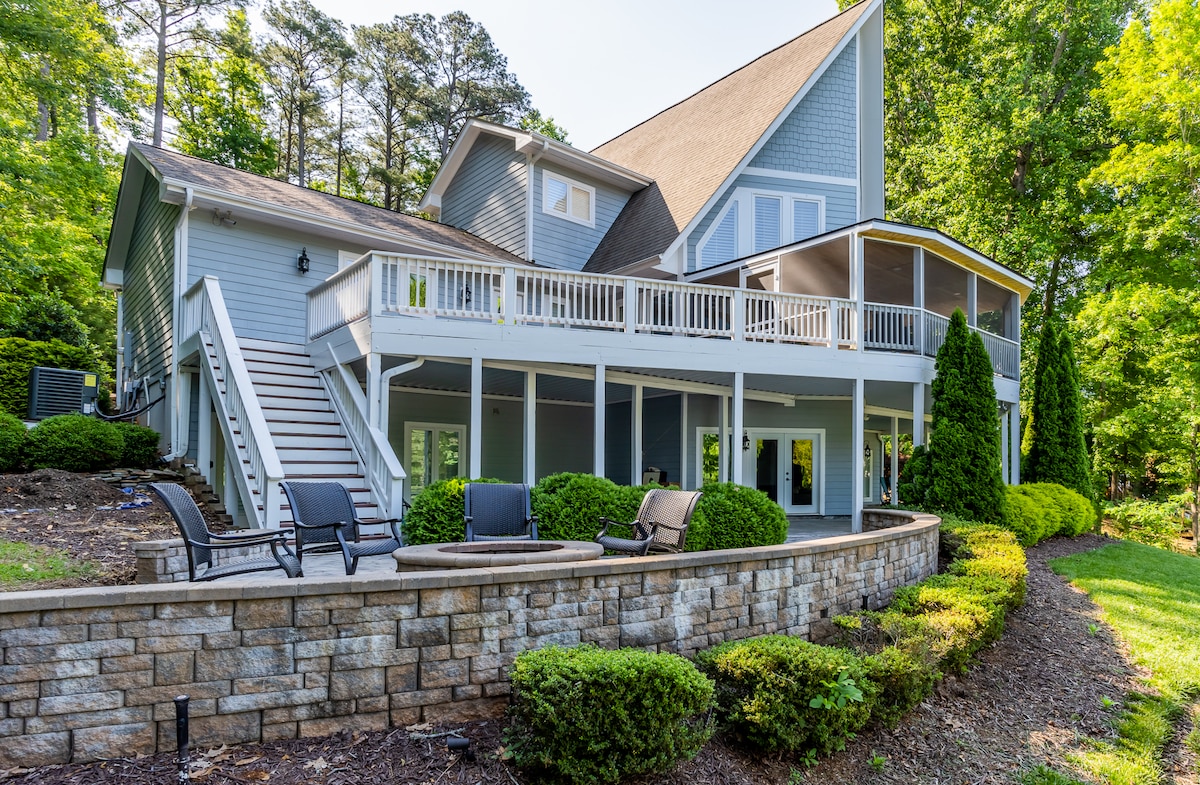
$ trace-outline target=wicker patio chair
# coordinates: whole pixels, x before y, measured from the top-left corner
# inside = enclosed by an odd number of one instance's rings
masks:
[[[299,577],[303,575],[299,557],[286,545],[286,535],[280,531],[257,530],[219,535],[208,530],[200,510],[187,490],[173,483],[154,483],[149,486],[167,507],[180,530],[188,557],[189,581],[206,581],[245,573],[282,569],[289,578]],[[267,545],[270,549],[270,555],[233,558],[214,565],[214,552],[255,545]]]
[[[285,481],[280,483],[288,500],[293,515],[298,559],[302,559],[306,553],[342,553],[347,575],[355,575],[360,557],[389,554],[401,547],[402,541],[398,525],[402,520],[394,518],[368,522],[387,524],[391,537],[360,541],[360,527],[369,523],[358,518],[350,492],[339,482],[313,482]]]
[[[537,517],[531,513],[530,486],[525,484],[469,483],[465,485],[464,502],[466,541],[528,539],[537,540]]]
[[[644,556],[651,552],[677,553],[684,550],[688,527],[698,501],[702,493],[655,488],[647,492],[639,508],[636,520],[628,524],[602,517],[603,528],[594,540],[608,550],[635,556]],[[632,539],[611,536],[607,533],[612,525],[630,527],[634,535]]]

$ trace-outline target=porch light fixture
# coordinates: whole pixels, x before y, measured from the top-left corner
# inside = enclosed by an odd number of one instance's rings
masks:
[[[1006,401],[1000,401],[998,404],[1000,414],[1006,414],[1010,411],[1011,407],[1010,403]]]
[[[470,306],[472,299],[472,292],[469,283],[465,284],[461,293],[461,302],[466,306]]]
[[[742,447],[744,452],[751,450],[751,443],[750,438],[748,435],[748,431],[743,430],[743,434]]]
[[[872,455],[872,449],[869,443],[864,443],[864,448],[863,453],[865,462],[870,462]]]
[[[301,252],[297,259],[297,268],[302,273],[307,273],[310,268],[310,260],[306,252],[306,247],[303,247]]]

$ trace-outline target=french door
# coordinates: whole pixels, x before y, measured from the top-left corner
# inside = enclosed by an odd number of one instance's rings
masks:
[[[817,431],[751,432],[751,454],[747,456],[745,472],[752,474],[745,483],[765,493],[775,501],[789,514],[822,514],[823,454],[822,433]]]
[[[408,473],[410,494],[414,496],[428,485],[438,481],[464,476],[466,467],[460,454],[466,443],[465,437],[466,429],[464,425],[409,422],[405,428],[405,468]]]

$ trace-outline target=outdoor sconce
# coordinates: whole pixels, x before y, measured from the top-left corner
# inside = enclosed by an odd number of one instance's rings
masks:
[[[472,299],[472,292],[469,283],[465,284],[461,293],[461,302],[466,306],[470,306]]]
[[[1000,415],[1006,414],[1010,411],[1011,407],[1010,403],[1006,401],[1000,401],[998,405]]]
[[[303,247],[301,252],[297,259],[297,268],[302,273],[307,273],[310,268],[310,260],[306,252],[306,247]]]
[[[865,443],[863,453],[865,462],[870,462],[872,455],[872,449],[869,443]]]
[[[744,452],[751,450],[751,443],[749,435],[748,437],[748,432],[744,430],[743,434],[742,447]]]

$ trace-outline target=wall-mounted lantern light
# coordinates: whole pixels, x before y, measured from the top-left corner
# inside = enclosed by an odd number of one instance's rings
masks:
[[[310,268],[310,260],[306,252],[306,247],[303,247],[301,252],[297,259],[297,268],[302,273],[307,273]]]

